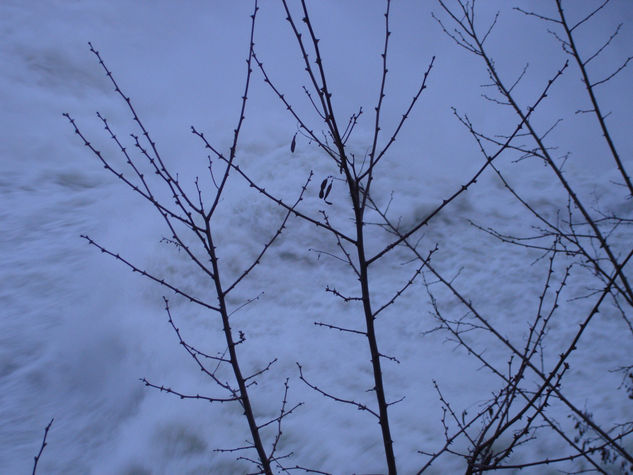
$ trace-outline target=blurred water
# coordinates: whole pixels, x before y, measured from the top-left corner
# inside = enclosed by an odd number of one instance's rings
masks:
[[[170,278],[203,295],[209,295],[210,283],[193,272],[182,254],[159,243],[164,231],[150,209],[112,179],[86,151],[60,114],[69,110],[100,149],[113,151],[93,113],[97,109],[108,115],[122,138],[131,130],[129,117],[87,50],[86,40],[93,40],[135,101],[169,162],[186,178],[205,173],[206,155],[187,129],[190,124],[203,127],[222,147],[229,142],[241,90],[249,7],[230,8],[217,2],[205,10],[202,2],[181,6],[163,0],[152,8],[127,2],[4,1],[0,6],[1,71],[0,158],[0,257],[0,473],[29,473],[46,423],[55,417],[41,464],[41,473],[234,473],[249,470],[231,454],[214,454],[213,448],[238,446],[248,437],[238,408],[187,403],[144,389],[137,378],[144,377],[193,392],[214,390],[182,352],[166,321],[161,299],[163,292],[88,246],[78,235],[86,233],[147,269]],[[293,221],[250,280],[230,297],[234,308],[259,294],[262,298],[235,314],[236,327],[248,331],[242,357],[246,368],[259,369],[276,356],[280,362],[253,391],[261,418],[278,415],[285,377],[291,377],[291,400],[307,402],[287,424],[285,444],[304,463],[343,471],[381,470],[380,444],[374,421],[323,399],[297,381],[295,361],[300,361],[317,383],[363,398],[370,383],[365,342],[314,329],[313,321],[356,321],[356,310],[323,294],[326,285],[352,289],[355,281],[339,263],[308,249],[336,252],[336,245],[312,226]],[[494,178],[487,177],[426,231],[422,243],[430,249],[439,241],[438,266],[452,276],[462,269],[457,284],[507,332],[520,338],[542,284],[543,268],[529,265],[536,255],[502,247],[466,223],[468,217],[501,230],[530,224]],[[475,102],[480,92],[477,81],[467,87],[453,65],[474,66],[459,55],[438,57],[437,76],[400,144],[393,147],[397,161],[385,164],[386,176],[376,180],[374,190],[382,205],[393,195],[392,212],[405,227],[425,216],[482,162],[466,132],[456,127],[448,106],[457,103],[486,126],[500,127],[499,119]],[[419,285],[403,296],[401,308],[384,313],[382,346],[404,361],[385,372],[394,399],[407,394],[407,400],[393,408],[395,435],[405,473],[419,466],[416,450],[435,448],[441,435],[438,401],[430,380],[437,377],[459,405],[469,406],[488,397],[493,378],[478,371],[474,361],[439,338],[421,336],[435,324],[428,316],[424,289]],[[241,151],[244,167],[270,190],[293,198],[311,169],[316,175],[303,204],[314,213],[322,206],[314,191],[321,177],[337,173],[300,137],[295,155],[287,153],[296,125],[271,104],[269,90],[255,84]],[[239,183],[231,187],[217,221],[219,247],[227,276],[239,275],[279,222],[279,211]],[[617,420],[627,408],[611,406],[610,391],[617,377],[604,371],[620,356],[625,335],[610,312],[589,336],[592,343],[576,360],[573,394],[589,398],[597,387],[608,388],[592,400],[605,419]],[[415,9],[394,14],[406,28],[394,59],[394,70],[412,68],[393,85],[394,107],[384,113],[396,121],[419,72],[424,70],[433,47],[448,55],[450,41],[435,38],[427,11]],[[603,167],[590,135],[572,125],[556,136],[576,152],[569,167],[582,184],[585,196],[601,197],[594,202],[630,215],[630,207],[604,185],[614,176],[591,174],[584,165]],[[352,80],[353,88],[335,98],[346,112],[375,95],[375,86],[364,80],[374,69],[377,51],[372,58],[340,56],[331,64],[336,81]],[[174,315],[188,337],[212,353],[223,349],[217,318],[174,299]],[[346,13],[327,25],[333,2],[314,8],[330,32],[340,31],[345,52],[377,40],[369,27],[383,20],[364,11],[347,30],[349,4],[337,8]],[[288,42],[278,26],[278,10],[267,6],[263,11],[261,46],[273,71],[287,87],[298,77],[278,50]],[[522,163],[512,169],[523,192],[544,211],[554,214],[560,194],[542,166]],[[385,302],[410,275],[407,253],[397,250],[393,261],[377,263],[373,284],[378,302]],[[344,190],[336,183],[329,212],[338,225],[349,226]],[[366,152],[372,120],[350,143],[360,158]],[[573,326],[565,318],[555,324],[554,342],[563,342]],[[559,56],[542,58],[537,74],[546,78]],[[383,232],[369,243],[377,248],[390,240]],[[506,364],[505,350],[491,346],[490,353]],[[631,143],[621,128],[617,130],[626,151]],[[551,107],[555,110],[568,100],[565,91]],[[619,97],[614,118],[627,102]],[[574,107],[566,104],[566,120],[573,116]],[[463,312],[447,298],[448,310]],[[537,449],[547,451],[549,440]]]

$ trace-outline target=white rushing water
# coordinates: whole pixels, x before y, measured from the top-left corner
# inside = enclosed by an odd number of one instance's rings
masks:
[[[253,466],[217,449],[241,446],[249,436],[239,407],[186,401],[143,387],[140,377],[188,393],[218,394],[182,349],[168,323],[161,296],[170,297],[175,320],[189,341],[212,354],[224,351],[218,318],[190,305],[90,247],[79,235],[86,234],[140,266],[199,295],[209,296],[212,284],[194,272],[183,253],[159,241],[167,234],[158,214],[106,172],[73,132],[61,113],[70,112],[87,135],[117,164],[123,164],[93,112],[101,110],[128,145],[135,126],[86,45],[92,40],[133,100],[170,165],[186,180],[205,175],[206,152],[188,129],[193,123],[224,150],[230,142],[243,85],[251,2],[174,2],[22,1],[4,0],[0,5],[0,389],[0,474],[30,473],[46,424],[54,417],[39,473],[116,474],[247,473]],[[289,404],[304,403],[286,421],[281,451],[294,453],[291,463],[336,473],[385,471],[379,428],[369,415],[323,398],[300,382],[296,362],[301,363],[310,381],[337,394],[372,404],[370,359],[363,339],[314,326],[315,320],[360,328],[358,308],[323,291],[328,286],[353,293],[355,278],[343,264],[327,255],[338,251],[330,236],[294,218],[263,261],[230,298],[234,307],[258,297],[234,315],[234,325],[247,333],[241,355],[244,367],[253,371],[279,360],[252,390],[256,412],[263,420],[278,415],[286,378],[290,378]],[[385,110],[386,124],[397,120],[433,54],[438,55],[427,93],[374,186],[378,203],[385,205],[394,191],[391,213],[404,227],[425,216],[482,164],[479,151],[449,110],[455,104],[488,129],[506,131],[505,120],[479,108],[479,85],[487,79],[477,63],[452,45],[422,6],[394,5],[393,103]],[[378,320],[379,342],[385,354],[397,357],[400,363],[384,362],[389,400],[405,399],[390,409],[400,472],[415,473],[425,462],[419,450],[434,451],[442,446],[441,406],[433,380],[456,408],[475,412],[501,384],[443,333],[426,333],[436,326],[423,282],[419,280]],[[520,342],[537,307],[548,263],[535,252],[502,244],[469,223],[525,235],[533,222],[490,173],[428,227],[420,243],[426,252],[437,243],[436,265],[507,335]],[[307,191],[303,209],[316,214],[325,205],[316,197],[322,178],[338,174],[311,143],[299,136],[296,153],[288,151],[296,126],[255,74],[238,160],[257,182],[286,197],[295,197],[311,170],[316,174]],[[374,78],[381,44],[383,2],[372,2],[365,8],[332,1],[315,6],[315,23],[321,26],[341,110],[352,114],[362,102],[367,115],[350,144],[360,157],[366,152],[378,79]],[[576,403],[607,423],[624,420],[631,410],[614,368],[631,362],[631,336],[615,310],[607,305],[582,340],[563,385]],[[216,220],[218,250],[227,277],[239,275],[276,229],[282,213],[234,176]],[[597,162],[597,138],[589,121],[561,129],[556,137],[575,154],[568,172],[594,205],[631,215],[631,204],[613,191],[614,170]],[[301,100],[302,72],[278,4],[263,5],[256,43],[272,72],[297,100]],[[525,196],[552,215],[567,202],[546,167],[507,159],[503,165]],[[578,268],[548,336],[548,358],[556,358],[592,301],[570,301],[596,282]],[[415,267],[405,249],[376,264],[371,283],[378,306],[387,301],[410,277]],[[631,168],[632,138],[618,123],[630,120],[625,105],[631,103],[630,70],[603,97],[613,112],[614,133]],[[535,61],[534,91],[560,66],[561,54],[541,55],[517,32],[518,52]],[[545,108],[545,114],[573,119],[577,80],[572,77]],[[560,439],[548,437],[534,441],[520,457],[556,456],[568,452]],[[348,226],[349,206],[341,183],[335,182],[328,213],[340,226]],[[615,12],[601,19],[596,30],[633,17],[630,7],[616,2]],[[510,354],[494,341],[480,343],[491,359],[505,368]],[[457,320],[465,311],[436,285],[440,306]],[[434,464],[438,474],[462,469],[461,459],[446,457]],[[519,29],[525,19],[507,12],[499,37]],[[369,244],[375,249],[390,242],[390,236],[377,229]],[[561,425],[570,425],[565,408],[553,410]],[[508,70],[522,62],[510,55]],[[495,53],[508,56],[501,40]],[[522,94],[531,98],[532,82]],[[614,238],[628,243],[629,233]]]

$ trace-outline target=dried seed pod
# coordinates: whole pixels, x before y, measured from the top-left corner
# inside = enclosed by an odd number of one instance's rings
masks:
[[[323,198],[326,199],[328,196],[332,188],[332,182],[330,182],[329,185],[326,190]]]
[[[328,178],[327,178],[323,180],[320,186],[319,198],[321,198],[321,200],[324,196],[325,187],[326,187],[328,180]]]
[[[291,153],[294,153],[296,146],[296,132],[295,135],[294,134],[291,144],[291,148],[290,146]]]

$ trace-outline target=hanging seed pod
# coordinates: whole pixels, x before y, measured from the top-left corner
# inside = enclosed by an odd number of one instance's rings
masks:
[[[326,199],[331,191],[333,182],[330,182],[329,185],[326,190],[323,198]]]
[[[295,152],[296,144],[296,136],[297,134],[295,132],[295,136],[294,134],[291,144],[291,148],[290,146],[291,153],[293,153]]]
[[[321,198],[321,200],[324,196],[324,191],[328,181],[328,178],[327,178],[323,180],[320,186],[319,198]]]

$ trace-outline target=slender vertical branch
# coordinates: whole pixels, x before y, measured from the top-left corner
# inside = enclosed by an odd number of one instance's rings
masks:
[[[631,196],[633,196],[633,184],[616,149],[604,116],[602,112],[594,91],[595,85],[590,79],[587,70],[587,66],[588,60],[583,61],[577,47],[575,39],[564,12],[561,0],[556,0],[556,4],[560,19],[560,23],[564,30],[571,53],[577,64],[586,90],[592,105],[592,110],[599,124],[600,129],[620,173],[625,182]],[[588,19],[600,9],[606,6],[607,2],[605,2],[587,18]],[[631,58],[628,58],[625,64],[628,63]],[[596,55],[602,51],[601,48]]]
[[[37,467],[43,452],[47,444],[46,440],[50,429],[53,423],[54,419],[53,417],[45,428],[41,446],[40,447],[38,454],[34,456],[34,464],[32,472],[32,475],[36,475]]]

